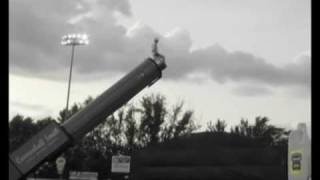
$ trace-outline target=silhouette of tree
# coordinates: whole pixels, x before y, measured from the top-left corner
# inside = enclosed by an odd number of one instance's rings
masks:
[[[48,117],[41,119],[37,120],[35,124],[36,124],[38,129],[41,130],[47,126],[48,125],[54,122],[56,122],[56,120],[50,117]]]
[[[159,142],[160,138],[160,134],[161,126],[165,121],[165,117],[167,113],[167,110],[165,106],[165,99],[163,96],[159,95],[153,95],[149,96],[146,96],[142,98],[141,104],[142,108],[138,109],[141,114],[141,121],[139,129],[139,139],[143,145],[154,144]]]
[[[231,129],[231,133],[236,134],[242,136],[246,136],[260,139],[267,144],[274,145],[281,143],[286,143],[286,138],[283,136],[289,133],[287,130],[286,132],[284,128],[279,128],[273,125],[269,125],[268,122],[270,121],[268,117],[263,117],[259,116],[255,118],[255,123],[252,125],[249,124],[248,120],[241,119],[240,124]]]
[[[29,139],[33,136],[34,136],[36,132],[38,132],[39,129],[37,125],[35,124],[33,119],[29,117],[24,118],[23,116],[18,114],[19,115],[14,116],[10,122],[9,125],[9,151],[11,152],[15,150],[16,148],[20,146]]]
[[[129,152],[132,152],[133,149],[137,147],[136,142],[137,144],[138,136],[138,131],[139,133],[138,125],[134,117],[134,115],[137,111],[134,106],[130,106],[128,110],[127,111],[126,115],[124,119],[125,127],[124,131],[127,143],[127,147]]]
[[[77,104],[73,104],[71,108],[66,112],[66,109],[65,108],[59,112],[59,117],[57,119],[59,123],[63,123],[64,122],[68,119],[73,115],[79,111],[79,110],[83,108],[81,105]]]
[[[225,121],[226,120],[221,120],[219,118],[215,124],[211,121],[210,120],[207,124],[207,128],[206,130],[207,132],[211,132],[213,133],[215,132],[220,133],[224,133],[225,131],[225,129],[227,125]]]
[[[179,102],[171,108],[167,108],[166,98],[159,94],[156,95],[152,94],[143,97],[137,105],[127,104],[105,119],[98,126],[88,133],[73,146],[66,151],[64,155],[67,159],[67,163],[66,170],[93,171],[104,173],[106,169],[110,169],[111,157],[117,153],[126,154],[130,154],[133,150],[173,139],[179,137],[189,135],[201,126],[196,125],[193,119],[193,111],[189,110],[183,111],[184,102]],[[286,136],[291,132],[269,124],[269,118],[260,116],[255,118],[254,124],[249,124],[248,119],[241,119],[239,124],[231,128],[231,133],[236,135],[257,138],[269,145],[287,144]],[[25,118],[21,115],[17,115],[9,122],[10,144],[10,152],[11,152],[46,126],[54,121],[62,123],[66,120],[64,116],[66,109],[59,112],[59,116],[56,120],[50,117],[48,117],[35,121],[30,117]],[[218,119],[215,123],[211,121],[207,123],[207,131],[218,133],[226,133],[225,129],[227,125],[225,120]],[[70,117],[88,105],[95,99],[88,97],[82,104],[74,104],[67,113]],[[43,175],[51,173],[50,177],[54,177],[56,172],[54,160],[50,160],[47,166],[43,166]]]
[[[183,113],[182,109],[184,104],[185,103],[181,102],[174,105],[172,109],[168,115],[161,132],[161,141],[165,141],[181,136],[188,135],[192,132],[200,128],[200,126],[195,124],[193,118],[193,111],[189,110],[188,110]]]
[[[206,131],[209,132],[215,132],[215,126],[213,122],[212,121],[208,121],[210,122],[207,122],[207,127]]]

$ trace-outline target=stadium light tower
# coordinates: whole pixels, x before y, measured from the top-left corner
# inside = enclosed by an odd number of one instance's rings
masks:
[[[66,109],[64,117],[64,120],[68,119],[67,118],[68,107],[69,103],[70,87],[71,83],[72,71],[74,56],[74,51],[76,46],[81,45],[87,45],[89,44],[88,35],[86,34],[67,34],[69,35],[64,35],[62,38],[61,44],[65,46],[70,46],[72,47],[71,62],[69,74],[68,90],[67,95]]]

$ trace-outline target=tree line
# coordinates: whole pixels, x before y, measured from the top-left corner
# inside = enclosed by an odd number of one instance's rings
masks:
[[[108,176],[111,168],[111,156],[119,154],[130,155],[133,151],[176,138],[190,135],[201,128],[194,118],[194,110],[184,110],[184,103],[180,102],[170,107],[167,103],[165,96],[158,94],[153,94],[142,97],[137,104],[129,103],[124,106],[107,118],[72,147],[67,150],[63,155],[67,160],[66,170],[83,171],[93,171],[98,172],[103,176]],[[241,119],[239,124],[230,128],[229,132],[226,131],[227,124],[225,120],[209,121],[206,126],[204,131],[211,133],[229,133],[241,136],[245,136],[253,138],[257,138],[271,146],[278,145],[286,145],[289,131],[269,124],[269,118],[260,116],[255,118],[255,123],[249,124],[248,119]],[[83,103],[76,103],[67,111],[64,109],[60,111],[57,118],[48,117],[36,120],[29,117],[25,117],[19,114],[13,117],[9,123],[9,151],[12,152],[34,135],[50,123],[55,122],[62,123],[69,117],[81,110],[94,100],[92,97],[88,97]],[[57,176],[55,166],[55,160],[49,160],[40,167],[37,172],[38,176],[53,178]]]

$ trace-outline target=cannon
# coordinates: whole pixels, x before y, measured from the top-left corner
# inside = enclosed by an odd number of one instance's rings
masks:
[[[147,86],[150,86],[162,77],[162,72],[167,66],[165,62],[165,57],[157,52],[153,52],[153,57],[148,57],[139,65],[104,92],[82,110],[72,116],[63,123],[62,124],[54,123],[50,124],[12,153],[9,156],[9,180],[19,180],[24,178],[38,167],[44,162],[51,158],[56,158],[62,153],[85,135],[92,130],[106,118],[114,112]],[[155,47],[157,44],[158,40],[155,40]]]

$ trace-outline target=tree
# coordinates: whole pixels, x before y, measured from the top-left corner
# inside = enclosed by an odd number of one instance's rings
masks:
[[[37,122],[35,123],[39,130],[41,130],[47,126],[52,123],[56,123],[56,120],[50,117],[48,117],[41,119],[37,120]]]
[[[192,119],[193,111],[188,110],[188,111],[185,112],[182,117],[181,120],[177,121],[177,125],[175,126],[174,137],[174,138],[179,136],[183,136],[184,135],[189,134],[198,128],[194,123]]]
[[[10,146],[9,147],[9,151],[11,152],[13,151],[24,143],[33,136],[39,131],[39,127],[35,124],[33,119],[29,117],[24,118],[23,116],[18,114],[19,115],[14,116],[10,122],[9,123],[9,142]]]
[[[178,137],[188,135],[200,127],[194,123],[192,110],[183,111],[183,102],[177,104],[171,109],[168,110],[165,97],[159,94],[155,95],[151,94],[143,97],[139,102],[139,105],[127,104],[105,119],[95,128],[80,139],[70,148],[64,152],[67,162],[66,167],[66,171],[70,170],[83,171],[97,171],[100,173],[105,172],[105,169],[110,169],[110,165],[107,163],[111,161],[111,156],[118,153],[125,154],[131,154],[133,150]],[[87,106],[95,99],[89,97],[82,103],[76,103],[66,112],[66,109],[61,110],[56,120],[50,117],[43,118],[35,122],[30,118],[25,118],[20,115],[15,116],[9,125],[10,131],[10,150],[14,149],[46,126],[54,121],[62,123],[68,120],[63,116],[66,114],[70,117]],[[57,176],[55,166],[55,158],[41,166],[40,176],[44,176],[48,175],[53,178]]]
[[[239,125],[235,126],[235,129],[231,128],[231,133],[236,134],[242,136],[246,136],[260,139],[267,144],[271,145],[275,145],[280,143],[284,144],[287,140],[283,138],[283,135],[285,135],[289,133],[287,130],[286,132],[284,128],[279,128],[273,125],[269,125],[268,122],[270,121],[269,118],[259,116],[255,118],[255,123],[254,125],[250,125],[247,120],[241,119],[241,121]]]
[[[147,96],[143,97],[141,102],[142,108],[138,109],[141,114],[141,123],[139,129],[140,135],[139,133],[139,138],[143,145],[153,144],[158,143],[160,139],[160,135],[161,125],[164,123],[166,114],[167,114],[167,110],[165,107],[165,100],[164,96],[159,95],[153,96],[155,95],[150,95],[152,96]]]
[[[161,134],[161,141],[166,141],[177,137],[182,136],[188,135],[199,128],[201,127],[199,126],[194,123],[193,116],[193,111],[189,110],[188,110],[183,113],[182,109],[183,109],[184,102],[180,102],[173,106],[173,107],[171,111],[169,111],[167,118],[163,126]]]
[[[208,121],[210,122],[207,122],[207,127],[206,131],[209,132],[215,132],[215,126],[213,122],[212,121]]]
[[[78,104],[73,104],[75,105],[71,105],[73,106],[67,111],[65,108],[59,112],[59,117],[57,119],[59,123],[63,123],[64,122],[69,118],[80,110],[84,108],[82,106]]]
[[[131,153],[133,149],[134,149],[138,146],[136,145],[138,138],[138,133],[139,131],[137,123],[134,117],[134,115],[137,111],[134,106],[131,105],[127,111],[127,113],[124,119],[125,126],[126,126],[124,130],[126,139],[127,141],[127,147],[129,152]]]
[[[217,124],[213,124],[213,122],[211,121],[207,123],[207,130],[205,131],[211,132],[224,133],[225,131],[225,129],[227,125],[225,121],[226,120],[222,120],[218,119],[216,123]]]
[[[200,126],[196,125],[193,120],[193,111],[189,110],[182,112],[184,102],[177,103],[172,109],[166,108],[166,101],[165,97],[159,94],[156,95],[152,94],[151,95],[143,97],[141,103],[142,108],[138,109],[141,114],[140,124],[139,129],[139,141],[142,146],[146,146],[165,141],[181,136],[187,135],[199,128]]]

